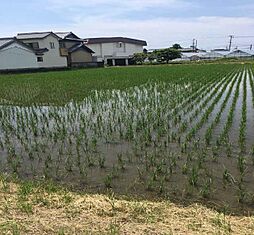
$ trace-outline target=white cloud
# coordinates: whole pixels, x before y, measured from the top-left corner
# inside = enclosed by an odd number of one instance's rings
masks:
[[[181,18],[177,18],[163,17],[159,18],[142,20],[140,19],[118,19],[105,12],[105,15],[94,15],[76,14],[70,15],[69,22],[68,24],[59,22],[59,24],[55,26],[48,24],[42,24],[16,25],[2,25],[0,35],[3,36],[14,35],[18,32],[35,31],[47,31],[51,30],[60,31],[72,31],[84,38],[88,37],[111,36],[123,36],[143,39],[148,41],[148,47],[151,48],[167,47],[175,42],[179,42],[185,46],[190,46],[193,38],[198,39],[200,47],[207,48],[227,46],[228,42],[228,35],[232,34],[237,35],[247,35],[252,34],[254,26],[254,18],[248,17],[211,17]],[[254,38],[248,38],[244,39],[234,39],[234,44],[235,46],[240,44],[249,45],[254,42]],[[144,2],[140,0],[130,0],[133,2]],[[106,2],[102,0],[93,0],[97,2]],[[72,0],[77,3],[85,1]],[[169,1],[159,0],[163,2],[167,2]],[[52,0],[55,1],[63,1],[61,0]],[[148,0],[152,5],[152,1]],[[111,2],[116,0],[110,0]]]
[[[110,19],[91,17],[87,18],[77,19],[72,26],[72,30],[83,37],[106,36],[123,36],[134,37],[147,40],[150,48],[162,47],[166,47],[177,41],[188,46],[190,45],[193,38],[199,39],[200,46],[206,48],[214,46],[226,46],[228,41],[228,35],[232,34],[239,35],[245,35],[253,30],[254,26],[254,18],[236,17],[206,17],[190,18],[186,19],[182,18],[175,19],[169,18],[160,18],[149,20],[121,20],[121,21]]]
[[[139,13],[132,13],[140,10],[140,16],[142,16],[143,10],[149,9],[148,14],[158,7],[159,11],[163,9],[188,9],[199,8],[198,4],[194,4],[193,1],[181,0],[130,0],[126,1],[112,0],[93,0],[91,1],[77,0],[68,1],[64,0],[49,0],[51,9],[57,13],[63,13],[65,9],[74,12],[69,13],[70,25],[70,29],[83,37],[106,36],[123,36],[140,38],[148,41],[150,48],[161,47],[167,47],[172,43],[178,41],[187,46],[191,44],[193,38],[198,39],[201,47],[222,46],[226,46],[228,42],[228,34],[235,34],[241,35],[252,31],[254,24],[254,18],[242,17],[205,17],[188,18],[182,17],[177,18],[165,17],[150,17],[147,15],[141,19],[137,17]],[[121,17],[127,12],[131,12],[134,17]],[[93,14],[92,12],[97,10],[100,11]]]

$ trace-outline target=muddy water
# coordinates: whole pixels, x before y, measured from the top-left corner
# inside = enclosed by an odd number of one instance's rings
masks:
[[[254,147],[254,110],[254,105],[252,102],[252,97],[253,95],[251,89],[250,83],[250,79],[254,80],[253,74],[248,72],[247,77],[248,75],[247,80],[247,116],[246,133],[246,145],[247,149],[252,149],[250,148]]]
[[[205,142],[205,134],[207,130],[216,117],[218,113],[219,112],[220,112],[221,107],[234,80],[238,76],[237,74],[232,77],[232,81],[229,83],[222,96],[215,106],[212,112],[209,116],[208,120],[206,121],[202,127],[198,132],[197,135],[200,140],[201,138],[201,141]],[[234,85],[235,86],[236,82]],[[233,89],[234,91],[234,88]]]
[[[227,80],[223,79],[221,84],[218,86],[216,86],[202,99],[191,112],[187,113],[183,119],[187,122],[188,126],[187,132],[185,133],[181,133],[181,138],[184,139],[185,139],[190,130],[196,126],[200,121],[202,117],[210,106],[214,101],[215,100],[217,95],[222,91],[222,89],[225,84]],[[211,96],[214,91],[215,91],[216,87],[220,87],[219,88],[216,94],[212,97]],[[206,107],[204,108],[202,108],[202,106],[205,102],[206,103]],[[198,115],[195,114],[196,111],[198,111]],[[198,133],[195,135],[199,136]],[[231,84],[231,83],[232,82],[228,83]]]
[[[233,122],[229,132],[229,142],[234,146],[238,146],[239,144],[240,123],[241,122],[242,114],[243,95],[244,77],[246,73],[245,74],[245,70],[244,73],[242,75],[242,80],[240,84],[239,91],[239,96],[237,100],[236,106],[234,114]]]
[[[242,76],[241,73],[239,73],[237,79],[236,83],[235,83],[228,101],[225,108],[222,113],[221,116],[219,123],[217,124],[213,130],[212,141],[213,144],[217,144],[216,143],[220,136],[227,121],[227,120],[229,113],[231,107],[233,102],[234,93],[237,87],[237,83],[241,76]]]

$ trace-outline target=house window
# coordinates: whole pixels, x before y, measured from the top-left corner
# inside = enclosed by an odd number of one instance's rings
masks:
[[[54,42],[50,42],[50,47],[51,49],[55,49],[55,45]]]
[[[43,57],[37,57],[37,62],[43,62]]]
[[[34,49],[39,49],[39,43],[37,42],[31,42],[33,43],[28,43],[28,45]]]

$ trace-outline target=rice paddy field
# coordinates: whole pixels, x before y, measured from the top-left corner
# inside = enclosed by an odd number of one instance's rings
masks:
[[[11,75],[0,75],[0,169],[2,182],[10,176],[25,182],[51,182],[72,191],[100,195],[111,193],[120,197],[130,197],[145,200],[164,200],[173,202],[179,205],[201,204],[225,213],[233,213],[239,215],[252,215],[254,211],[254,65],[250,63],[238,63],[234,64],[221,64],[158,66],[98,69]]]

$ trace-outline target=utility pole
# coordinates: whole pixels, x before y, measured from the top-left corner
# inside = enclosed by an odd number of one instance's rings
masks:
[[[195,50],[197,50],[198,46],[198,40],[196,40]]]
[[[195,52],[195,47],[196,39],[193,39],[193,43],[192,48],[193,46],[193,52]]]
[[[234,37],[234,35],[229,35],[230,40],[229,45],[229,51],[231,51],[232,43],[232,41]]]

